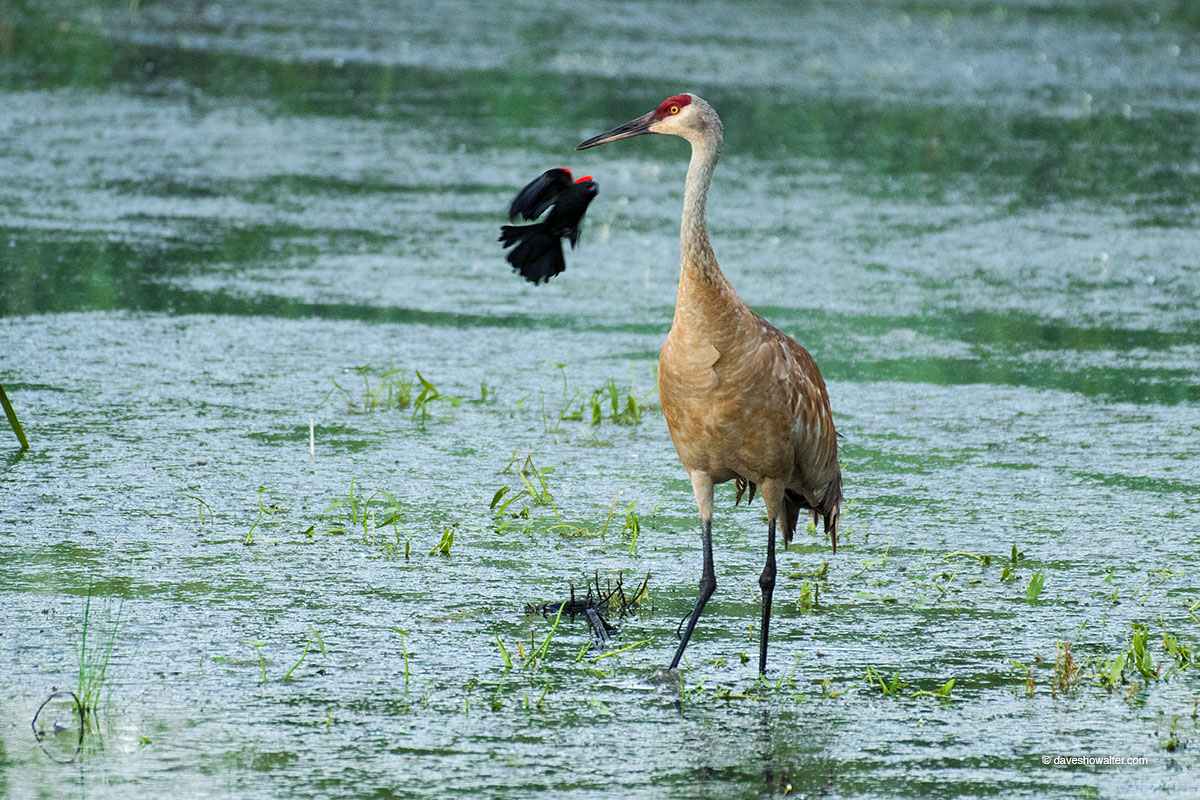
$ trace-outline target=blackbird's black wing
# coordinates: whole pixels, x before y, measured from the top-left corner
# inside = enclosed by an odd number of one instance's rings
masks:
[[[563,193],[546,219],[547,228],[562,237],[568,238],[572,247],[576,247],[580,234],[580,225],[588,207],[598,193],[598,185],[589,179],[571,184]]]
[[[548,170],[531,182],[520,191],[510,206],[509,213],[510,222],[521,216],[527,220],[537,219],[544,211],[556,202],[563,192],[572,186],[572,178],[569,170],[561,168]]]

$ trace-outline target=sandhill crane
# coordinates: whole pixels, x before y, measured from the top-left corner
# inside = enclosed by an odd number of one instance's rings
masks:
[[[681,267],[674,321],[659,358],[659,390],[661,406],[677,453],[690,478],[702,523],[703,568],[698,597],[669,668],[676,669],[700,615],[716,587],[711,530],[715,484],[735,480],[738,502],[748,486],[752,500],[756,485],[763,497],[769,520],[766,563],[759,580],[762,593],[759,671],[765,674],[772,596],[776,575],[775,540],[777,519],[782,519],[785,548],[792,540],[801,508],[810,510],[814,521],[821,515],[835,553],[842,492],[837,440],[826,387],[815,361],[805,349],[756,313],[740,298],[720,270],[711,246],[706,226],[706,197],[723,138],[723,126],[714,108],[695,94],[680,94],[664,100],[655,110],[581,143],[578,150],[646,133],[678,135],[691,143],[692,153],[686,179],[681,229]]]

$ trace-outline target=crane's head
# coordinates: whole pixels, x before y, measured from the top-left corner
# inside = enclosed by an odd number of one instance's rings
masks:
[[[583,142],[576,147],[578,151],[620,139],[651,133],[678,135],[694,143],[699,140],[714,139],[718,145],[723,137],[723,126],[714,109],[703,99],[693,94],[685,93],[666,98],[655,110]]]

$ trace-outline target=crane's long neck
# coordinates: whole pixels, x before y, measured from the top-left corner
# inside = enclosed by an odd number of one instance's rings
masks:
[[[692,140],[692,154],[686,180],[681,228],[681,294],[686,281],[698,279],[707,283],[724,280],[712,249],[707,230],[706,215],[706,199],[712,175],[718,159],[719,139],[715,136],[703,136]]]

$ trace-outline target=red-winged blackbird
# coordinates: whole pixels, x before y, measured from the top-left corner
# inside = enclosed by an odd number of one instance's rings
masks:
[[[569,169],[560,168],[548,170],[521,190],[509,208],[510,222],[520,216],[527,220],[534,220],[553,205],[543,222],[524,226],[502,225],[499,240],[506,247],[517,246],[506,255],[507,262],[528,281],[538,284],[566,270],[560,238],[568,238],[573,249],[580,237],[580,224],[589,205],[599,190],[590,176],[573,181]]]

